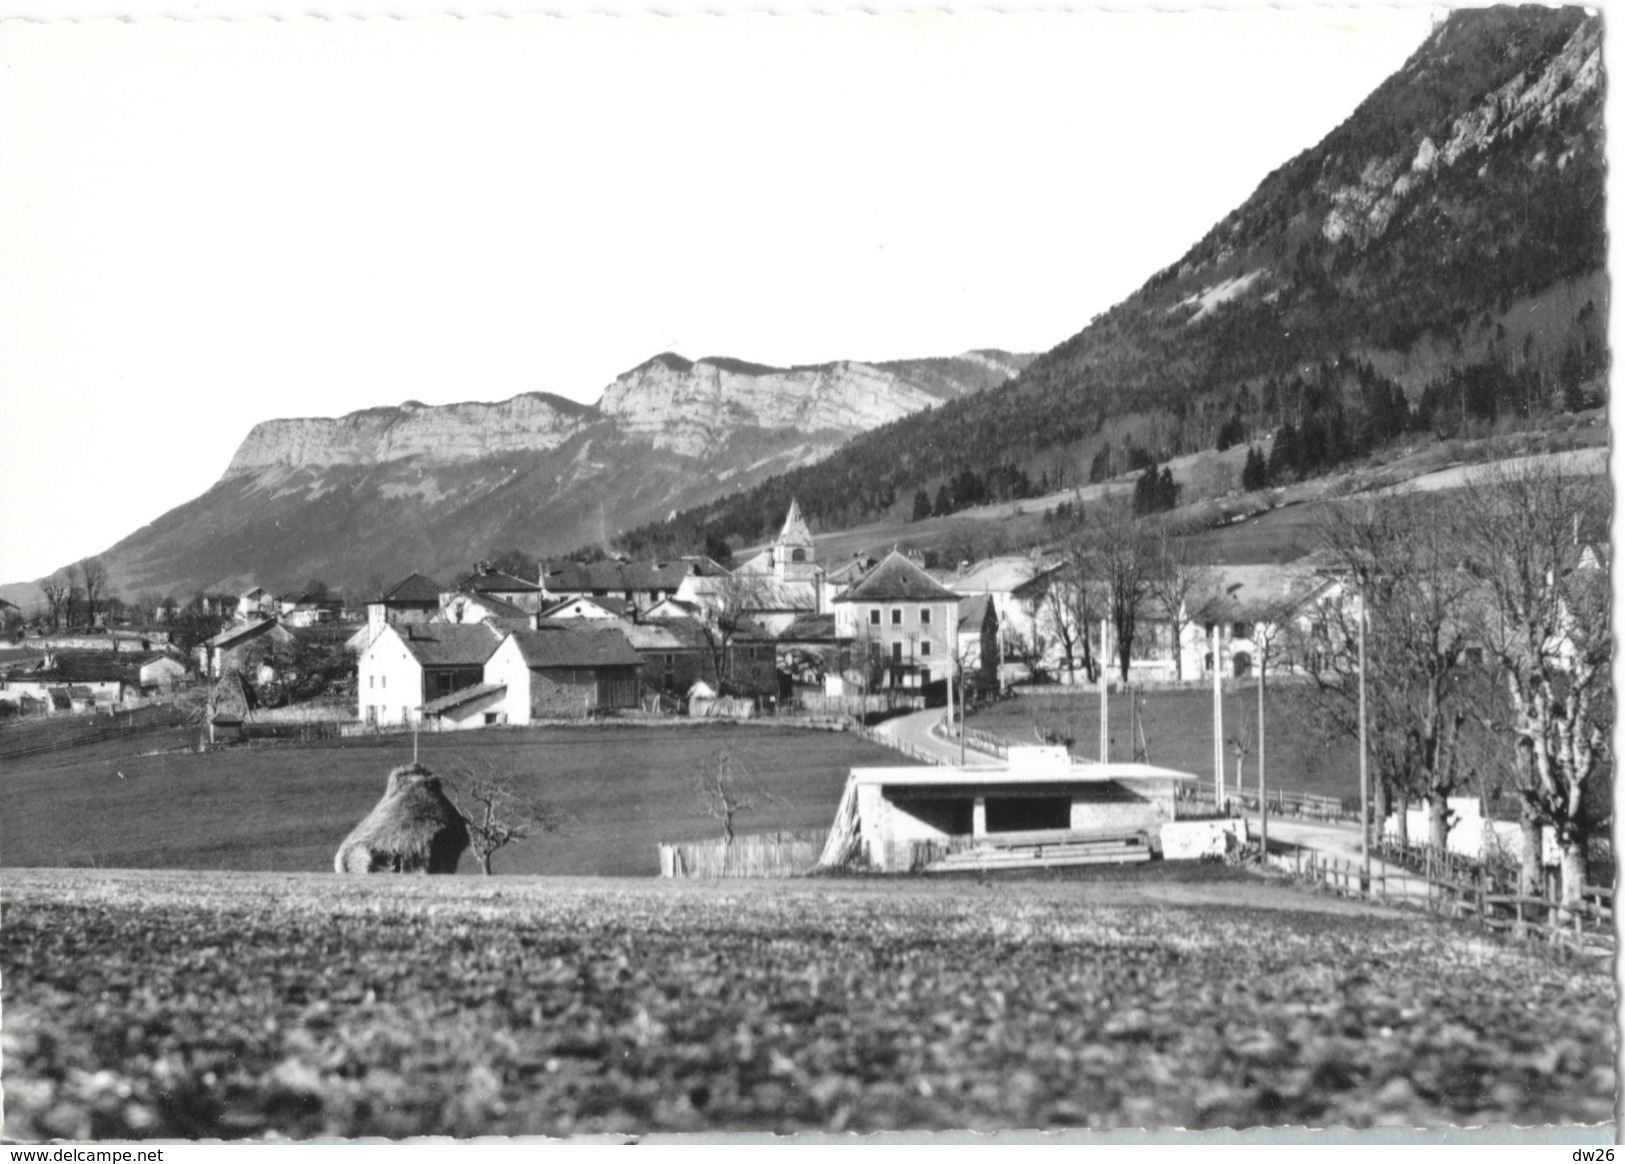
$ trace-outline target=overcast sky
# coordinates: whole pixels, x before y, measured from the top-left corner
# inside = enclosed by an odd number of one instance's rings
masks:
[[[781,364],[950,354],[979,346],[1038,351],[1060,342],[1182,253],[1276,167],[1329,132],[1426,38],[1434,10],[1415,8],[1074,13],[242,22],[6,22],[0,36],[0,582],[33,578],[110,544],[213,484],[254,422],[416,401],[500,400],[533,389],[591,402],[614,376],[662,350]]]

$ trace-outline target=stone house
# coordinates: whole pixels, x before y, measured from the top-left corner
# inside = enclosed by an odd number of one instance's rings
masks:
[[[502,722],[523,725],[542,718],[580,718],[605,710],[637,708],[639,700],[639,670],[644,662],[622,634],[551,626],[540,629],[509,632],[484,666],[483,683],[505,689],[499,705]]]
[[[209,679],[217,679],[228,673],[241,670],[260,652],[288,646],[293,642],[292,634],[273,619],[262,619],[248,623],[232,625],[198,646],[195,652],[199,673]],[[269,674],[257,674],[250,677],[256,682],[269,678]]]
[[[636,562],[626,561],[607,561],[588,563],[565,561],[542,564],[540,581],[544,608],[567,599],[588,597],[619,599],[630,604],[639,617],[664,599],[676,596],[686,578],[726,575],[727,571],[712,559],[702,556],[687,556],[679,559]]]
[[[458,581],[454,590],[459,593],[498,600],[529,614],[536,614],[544,604],[544,592],[541,586],[496,569],[482,561],[473,572]]]

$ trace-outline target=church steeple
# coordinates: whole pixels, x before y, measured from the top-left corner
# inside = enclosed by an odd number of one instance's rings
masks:
[[[813,538],[802,516],[797,501],[792,499],[784,524],[774,544],[772,558],[776,573],[783,577],[797,577],[810,574],[815,556]]]

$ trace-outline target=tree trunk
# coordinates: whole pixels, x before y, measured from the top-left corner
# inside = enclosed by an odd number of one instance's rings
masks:
[[[1385,833],[1385,825],[1389,810],[1389,790],[1385,781],[1378,780],[1373,791],[1373,819],[1364,826],[1368,831],[1365,835],[1369,838],[1375,832],[1375,839],[1367,842],[1374,847],[1381,842]]]
[[[492,871],[491,862],[492,854],[489,852],[481,852],[479,857],[482,873],[487,876],[492,876]]]
[[[1429,844],[1442,853],[1448,850],[1449,809],[1445,793],[1431,793],[1428,798]]]
[[[1561,899],[1565,913],[1580,906],[1582,889],[1586,880],[1587,865],[1586,858],[1586,844],[1582,841],[1564,840],[1561,844]]]
[[[1542,826],[1526,805],[1519,820],[1519,857],[1520,861],[1519,890],[1520,895],[1537,897],[1542,895],[1543,882],[1542,859]]]
[[[1395,813],[1396,817],[1396,840],[1401,850],[1409,847],[1408,821],[1409,803],[1408,796],[1401,790],[1397,796]]]

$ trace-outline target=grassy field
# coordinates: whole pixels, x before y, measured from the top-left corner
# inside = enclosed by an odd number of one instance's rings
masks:
[[[856,879],[714,884],[562,880],[24,870],[6,875],[3,1038],[7,1139],[318,1137],[918,1129],[1591,1124],[1613,1119],[1615,986],[1607,966],[1581,965],[1537,947],[1504,946],[1456,925],[1313,896],[1274,883],[999,883]]]
[[[240,747],[202,754],[158,751],[177,742],[147,735],[8,763],[0,772],[0,861],[9,866],[48,866],[328,871],[338,844],[381,796],[389,768],[411,760],[412,737],[393,735],[328,743]],[[419,743],[423,763],[439,773],[474,764],[514,773],[525,792],[572,815],[566,834],[535,838],[497,853],[498,873],[655,876],[658,872],[657,843],[721,836],[720,824],[695,814],[686,781],[723,745],[730,746],[759,781],[784,801],[739,819],[740,831],[828,828],[851,766],[911,763],[892,750],[840,733],[717,724],[655,727],[609,726],[524,729],[423,735]]]
[[[1352,743],[1327,744],[1314,733],[1288,684],[1278,683],[1265,687],[1266,785],[1341,797],[1358,796],[1358,754]],[[1146,691],[1142,714],[1149,761],[1155,764],[1197,774],[1210,782],[1212,774],[1212,695],[1209,689]],[[1091,758],[1098,755],[1099,727],[1098,695],[1081,693],[1024,695],[975,710],[969,720],[970,727],[1000,734],[1019,744],[1035,744],[1034,717],[1050,728],[1063,728],[1074,737],[1074,753]],[[1257,684],[1243,682],[1223,695],[1223,714],[1227,739],[1244,720],[1256,736]],[[1132,759],[1130,706],[1126,693],[1109,696],[1111,755],[1116,761]],[[1250,750],[1244,768],[1245,787],[1252,792],[1257,788],[1256,747]],[[1226,757],[1227,786],[1234,786],[1237,760],[1227,744]]]

